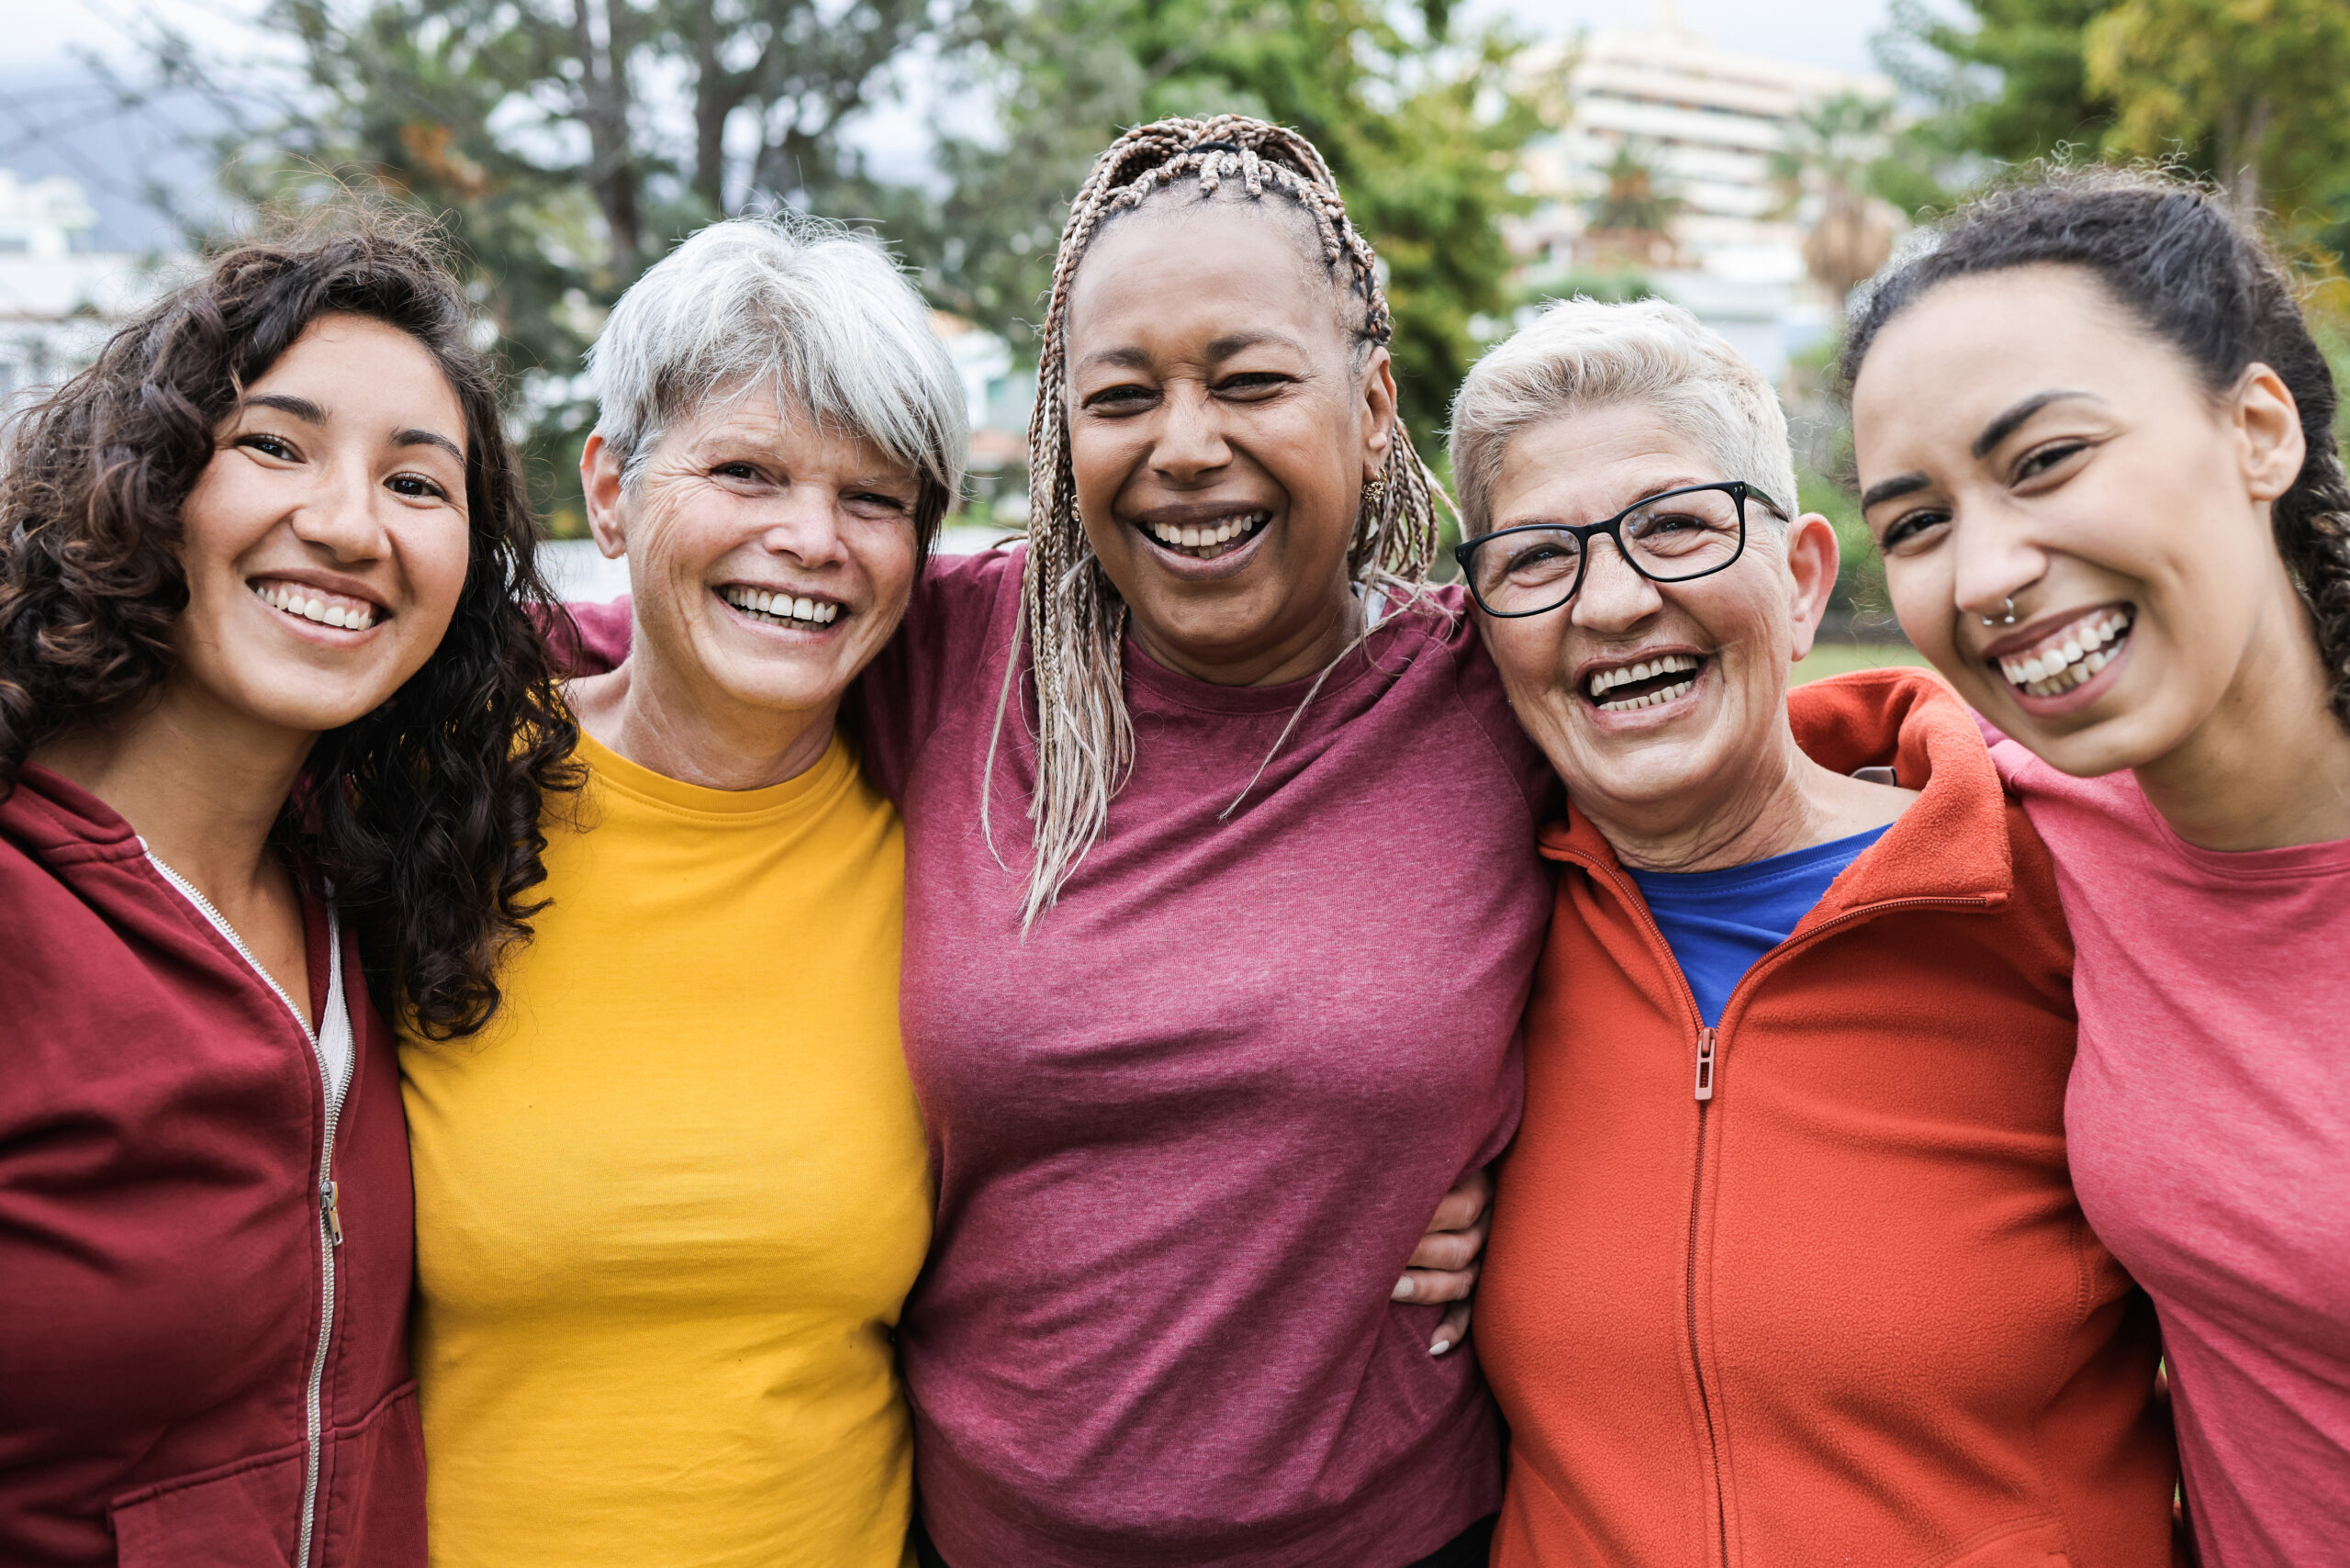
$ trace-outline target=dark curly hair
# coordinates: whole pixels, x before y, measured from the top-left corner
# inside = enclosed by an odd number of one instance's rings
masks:
[[[70,731],[119,722],[169,678],[174,664],[170,630],[189,599],[180,559],[181,507],[215,454],[215,432],[250,386],[320,317],[341,313],[376,320],[413,337],[438,363],[464,411],[472,556],[450,629],[424,666],[375,711],[319,738],[274,831],[278,850],[328,879],[355,932],[377,1005],[436,1039],[476,1032],[499,1003],[497,964],[542,906],[525,898],[543,879],[541,811],[550,794],[576,789],[576,725],[558,692],[536,618],[559,614],[534,562],[534,531],[517,456],[503,430],[496,369],[469,342],[475,318],[431,227],[367,205],[345,204],[271,236],[236,246],[113,336],[93,365],[11,419],[0,454],[0,800],[11,792],[32,753]]]
[[[2318,648],[2333,679],[2331,708],[2339,721],[2350,726],[2350,484],[2333,431],[2338,395],[2329,366],[2309,330],[2286,267],[2259,235],[2229,213],[2214,192],[2187,181],[2144,169],[2056,168],[1964,206],[1941,227],[1932,249],[1883,276],[1850,327],[1839,370],[1847,395],[1875,337],[1889,321],[1938,286],[1956,278],[2038,264],[2079,266],[2098,278],[2121,309],[2186,359],[2211,392],[2224,391],[2254,363],[2271,368],[2294,396],[2307,454],[2295,482],[2272,506],[2273,533],[2280,554],[2311,611]]]

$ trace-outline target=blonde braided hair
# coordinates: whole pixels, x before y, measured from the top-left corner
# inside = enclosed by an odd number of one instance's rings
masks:
[[[1079,516],[1069,454],[1066,394],[1066,326],[1069,294],[1080,260],[1105,224],[1189,174],[1209,198],[1225,179],[1237,176],[1250,199],[1276,192],[1296,203],[1312,221],[1325,265],[1364,302],[1357,341],[1364,350],[1389,342],[1393,328],[1371,247],[1349,221],[1335,180],[1318,149],[1296,132],[1247,117],[1225,115],[1204,120],[1169,118],[1128,131],[1098,158],[1074,201],[1059,243],[1040,342],[1036,398],[1029,430],[1030,520],[1020,622],[995,721],[999,738],[1020,671],[1019,639],[1031,647],[1039,713],[1036,778],[1029,810],[1034,849],[1022,926],[1032,927],[1105,828],[1110,801],[1132,769],[1136,740],[1123,689],[1122,649],[1128,610],[1089,544]],[[1414,449],[1399,418],[1379,482],[1366,486],[1346,564],[1352,582],[1401,601],[1418,598],[1439,543],[1437,507],[1451,503]],[[995,742],[991,739],[985,778],[992,781]],[[982,823],[992,827],[983,781]]]

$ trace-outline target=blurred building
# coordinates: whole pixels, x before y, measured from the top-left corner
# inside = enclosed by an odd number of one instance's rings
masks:
[[[1651,28],[1598,29],[1576,40],[1528,52],[1525,68],[1537,91],[1564,96],[1554,107],[1565,129],[1528,148],[1522,165],[1527,189],[1539,205],[1513,229],[1512,242],[1526,258],[1526,281],[1539,294],[1632,274],[1707,319],[1777,380],[1790,353],[1828,330],[1839,304],[1811,284],[1804,252],[1809,213],[1778,158],[1801,144],[1803,114],[1841,96],[1885,103],[1896,93],[1890,80],[1727,51],[1681,26],[1666,4]]]
[[[98,220],[79,183],[61,175],[26,183],[11,171],[0,168],[0,401],[33,387],[62,380],[93,360],[107,336],[153,291],[152,274],[133,253],[93,250],[88,243]]]
[[[963,382],[972,433],[965,505],[943,532],[937,546],[943,554],[973,554],[1024,528],[1027,513],[1027,464],[1026,426],[1035,390],[1035,370],[1016,366],[1009,344],[1000,336],[956,315],[934,310],[930,323],[945,343]]]

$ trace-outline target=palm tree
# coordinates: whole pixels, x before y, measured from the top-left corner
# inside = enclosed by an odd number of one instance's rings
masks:
[[[1826,99],[1801,111],[1787,131],[1785,149],[1773,155],[1773,174],[1783,193],[1782,214],[1793,217],[1810,196],[1818,198],[1817,214],[1802,243],[1807,270],[1840,309],[1853,288],[1874,274],[1887,262],[1900,218],[1894,209],[1870,194],[1871,174],[1885,152],[1895,108],[1893,101],[1844,94]]]
[[[1678,250],[1671,229],[1685,205],[1649,152],[1628,140],[1620,143],[1602,174],[1606,183],[1600,193],[1585,200],[1586,226],[1583,239],[1592,262],[1641,266],[1671,264]]]

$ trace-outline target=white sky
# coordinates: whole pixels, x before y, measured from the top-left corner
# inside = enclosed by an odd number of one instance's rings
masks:
[[[1848,70],[1873,69],[1869,39],[1886,25],[1886,0],[1678,0],[1675,8],[1684,23],[1726,48]],[[0,0],[6,40],[0,48],[0,71],[10,74],[61,65],[72,49],[86,47],[118,52],[125,19],[150,6],[192,31],[232,30],[236,18],[258,8],[258,0]],[[1472,0],[1473,13],[1511,13],[1529,33],[1556,37],[1586,27],[1644,23],[1657,15],[1655,0]]]
[[[1476,13],[1505,12],[1514,16],[1525,30],[1543,36],[1563,36],[1583,28],[1644,25],[1657,18],[1661,11],[1677,13],[1680,23],[1728,50],[1853,72],[1874,71],[1870,39],[1887,26],[1886,0],[1683,0],[1660,6],[1653,0],[1473,0]]]
[[[0,0],[0,162],[30,178],[62,172],[79,178],[101,213],[101,241],[110,247],[138,249],[170,239],[138,191],[140,178],[151,174],[173,188],[196,189],[207,178],[199,157],[170,126],[118,116],[72,57],[86,50],[134,64],[127,33],[134,18],[153,15],[194,37],[217,57],[237,57],[245,22],[264,0]],[[1468,18],[1505,13],[1528,36],[1558,39],[1585,28],[1650,25],[1663,10],[1723,48],[1848,71],[1874,70],[1870,41],[1886,24],[1886,0],[1459,0]],[[874,106],[850,133],[883,178],[922,180],[929,168],[930,74],[917,59],[901,74],[908,96]]]

